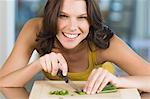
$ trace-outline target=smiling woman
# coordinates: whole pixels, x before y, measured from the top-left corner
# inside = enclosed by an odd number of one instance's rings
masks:
[[[149,78],[150,74],[150,64],[144,60],[133,51],[118,37],[114,33],[110,28],[104,24],[97,1],[98,0],[48,0],[45,7],[43,17],[31,19],[25,24],[18,37],[12,52],[0,71],[0,87],[22,87],[34,76],[41,70],[49,80],[58,80],[58,77],[55,76],[60,68],[64,76],[68,76],[72,80],[86,80],[86,83],[84,87],[84,91],[88,94],[94,94],[102,91],[105,86],[109,83],[113,84],[118,88],[122,88],[133,87],[137,88],[142,91],[150,91],[150,87],[146,86],[145,82],[150,82]],[[130,75],[126,77],[117,77],[111,73],[113,70],[112,65],[108,65],[104,67],[103,63],[109,61],[115,64],[121,68]],[[34,50],[37,50],[41,57],[30,64],[28,64],[30,58]]]

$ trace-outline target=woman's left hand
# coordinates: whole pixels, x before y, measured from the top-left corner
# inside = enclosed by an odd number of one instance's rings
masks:
[[[99,68],[94,69],[91,73],[85,86],[84,91],[85,92],[88,94],[92,94],[99,93],[101,90],[102,92],[102,90],[109,82],[113,84],[114,85],[116,85],[118,82],[119,81],[118,78],[106,70],[102,68],[99,67]]]

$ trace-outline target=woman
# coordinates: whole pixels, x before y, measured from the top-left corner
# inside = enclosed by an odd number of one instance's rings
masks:
[[[56,75],[59,68],[63,71],[63,75],[67,75],[73,80],[87,80],[87,83],[85,84],[84,91],[88,94],[93,94],[102,90],[109,82],[113,84],[117,87],[122,87],[124,88],[129,87],[133,87],[137,88],[142,91],[146,91],[150,92],[150,87],[145,86],[145,82],[149,81],[150,69],[150,64],[144,60],[135,53],[120,39],[105,25],[103,23],[99,9],[96,0],[48,0],[48,1],[45,7],[44,14],[43,18],[38,18],[32,19],[25,24],[21,32],[18,37],[15,45],[13,50],[11,54],[3,66],[0,72],[0,87],[22,87],[35,75],[40,71],[43,70],[47,78],[52,79],[57,79]],[[114,63],[132,76],[118,78],[108,71],[112,70],[101,68],[101,64],[107,61]],[[34,61],[30,65],[28,62],[34,50],[37,50],[41,56],[40,58]]]

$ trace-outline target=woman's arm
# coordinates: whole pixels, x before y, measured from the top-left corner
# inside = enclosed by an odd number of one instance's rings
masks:
[[[35,61],[32,63],[28,65],[28,63],[33,51],[34,51],[36,44],[36,40],[35,42],[36,36],[36,35],[39,31],[40,28],[38,27],[39,25],[39,20],[42,20],[38,18],[37,19],[33,19],[27,22],[24,26],[17,39],[13,49],[10,56],[9,56],[7,60],[4,64],[1,70],[0,71],[0,87],[21,87],[27,82],[38,72],[42,69],[40,65]]]
[[[89,77],[87,82],[86,83],[85,88],[84,86],[84,91],[88,94],[95,94],[97,92],[99,93],[109,82],[116,86],[118,88],[136,88],[140,90],[140,91],[149,92],[150,92],[150,84],[149,86],[150,80],[150,76],[131,76],[121,77],[117,77],[112,74],[106,70],[102,68],[99,67],[99,68],[93,70]]]
[[[18,98],[25,99],[29,99],[29,94],[25,88],[0,88],[0,92],[8,99],[13,99],[11,98],[16,99],[20,99]]]
[[[53,52],[44,55],[38,59],[34,61],[30,64],[28,64],[30,58],[37,45],[36,38],[37,33],[39,33],[41,26],[41,19],[39,18],[35,19],[33,19],[27,22],[23,28],[17,39],[16,43],[11,54],[5,63],[0,71],[0,87],[22,87],[36,74],[41,70],[43,69],[46,73],[47,72],[51,73],[54,77],[57,73],[58,69],[60,69],[63,71],[63,75],[67,75],[68,67],[67,68],[67,63],[65,59],[62,55],[61,53],[57,53]],[[61,66],[58,66],[59,65]]]
[[[150,63],[147,62],[142,58],[138,55],[130,48],[120,39],[115,35],[114,35],[110,41],[110,45],[108,49],[102,51],[102,59],[103,57],[105,61],[112,61],[110,62],[114,63],[129,74],[130,75],[150,75]]]
[[[25,84],[30,80],[31,80],[34,75],[35,75],[42,69],[39,65],[38,61],[32,63],[31,64],[24,67],[13,72],[11,72],[8,74],[0,78],[0,87],[24,87]]]
[[[119,78],[113,75],[106,70],[102,68],[94,69],[90,75],[86,84],[83,90],[89,94],[93,94],[100,91],[110,82],[118,87],[127,88],[136,88],[142,91],[149,92],[150,92],[150,85],[148,85],[150,82],[150,63],[147,62],[139,56],[131,49],[121,40],[115,35],[111,38],[110,43],[110,45],[108,49],[100,50],[97,53],[97,60],[104,62],[105,61],[109,61],[114,63],[117,65],[129,74],[130,76],[123,77],[119,77]]]
[[[150,83],[149,85],[150,81],[150,76],[127,76],[125,77],[120,77],[118,81],[118,84],[116,85],[117,87],[126,88],[136,88],[141,91],[148,92],[150,92]]]

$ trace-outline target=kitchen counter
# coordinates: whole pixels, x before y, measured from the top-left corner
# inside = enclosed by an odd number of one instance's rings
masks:
[[[61,97],[56,96],[54,97],[48,94],[48,93],[50,90],[51,89],[56,88],[54,87],[60,88],[64,88],[70,91],[72,90],[69,86],[62,81],[36,81],[34,84],[34,85],[31,92],[29,94],[25,88],[0,88],[0,99],[43,99],[54,98],[58,99]],[[66,96],[62,98],[65,99],[72,99],[74,98],[81,99],[85,98],[89,99],[93,98],[91,99],[99,99],[97,98],[106,99],[150,99],[150,93],[143,93],[140,95],[137,90],[138,89],[118,89],[118,92],[112,93],[108,93],[96,95],[92,95],[78,96]],[[84,83],[82,82],[75,82],[76,84],[81,85]]]

